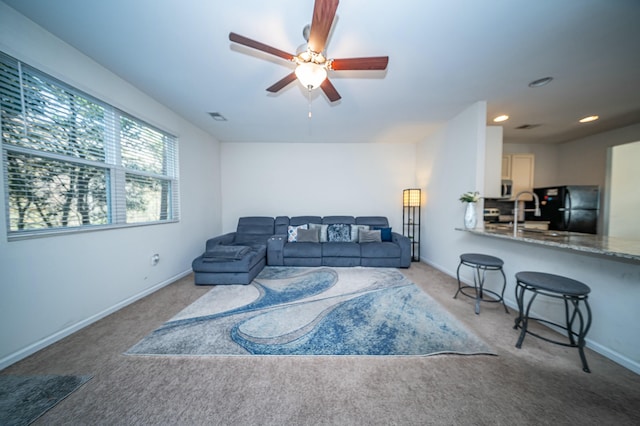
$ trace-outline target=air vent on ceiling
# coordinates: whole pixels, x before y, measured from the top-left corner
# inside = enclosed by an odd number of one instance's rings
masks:
[[[540,126],[540,124],[524,124],[522,125],[517,127],[514,129],[522,130],[526,130],[535,128]]]
[[[217,112],[209,112],[209,114],[214,120],[219,121],[227,121],[227,119],[219,113]]]

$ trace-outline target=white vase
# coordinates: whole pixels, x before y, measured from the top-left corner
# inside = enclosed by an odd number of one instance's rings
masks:
[[[468,202],[466,206],[464,221],[465,228],[472,229],[476,227],[477,222],[476,203],[474,202]]]

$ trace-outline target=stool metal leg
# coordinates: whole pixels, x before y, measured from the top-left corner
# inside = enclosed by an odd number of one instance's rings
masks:
[[[518,329],[522,321],[523,315],[523,306],[524,290],[524,286],[520,282],[516,282],[515,293],[516,300],[518,307],[518,315],[515,320],[513,329]]]
[[[458,266],[457,271],[457,277],[458,285],[458,289],[453,298],[456,299],[458,294],[461,290],[461,283],[459,274],[460,268],[463,264],[463,262],[461,261]]]
[[[521,348],[524,339],[527,332],[529,316],[530,308],[538,293],[534,291],[532,296],[527,305],[524,315],[521,319],[522,325],[522,329],[519,337],[517,342],[515,346],[518,348]]]
[[[486,269],[482,269],[482,277],[480,271],[481,267],[477,267],[476,272],[474,276],[474,285],[476,294],[475,303],[475,312],[478,316],[480,312],[480,303],[482,299],[483,295],[483,288]]]
[[[504,294],[506,287],[506,276],[502,268],[499,269],[499,270],[503,277],[503,287],[500,296],[500,300],[501,300],[507,314],[509,314],[509,313],[508,309],[504,300]]]
[[[590,372],[584,352],[585,341],[585,337],[591,325],[591,314],[590,307],[586,298],[583,299],[587,311],[586,318],[586,322],[579,305],[581,299],[570,298],[573,306],[573,312],[570,319],[569,318],[567,303],[565,299],[567,326],[568,334],[569,336],[570,346],[577,347],[579,351],[579,353],[583,367],[583,371]],[[579,326],[577,335],[578,339],[577,344],[574,338],[573,325],[577,316],[579,320]]]

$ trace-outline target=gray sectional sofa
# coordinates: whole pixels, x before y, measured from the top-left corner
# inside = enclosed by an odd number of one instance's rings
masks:
[[[379,267],[409,267],[411,262],[410,243],[408,238],[390,230],[387,217],[373,216],[356,217],[350,216],[304,216],[290,217],[280,216],[275,218],[275,235],[270,238],[267,243],[267,265],[298,266],[332,266],[341,267],[356,266]],[[308,241],[314,239],[305,237],[303,241],[292,241],[290,230],[295,227],[304,226],[318,230],[318,241]],[[387,241],[369,240],[360,241],[360,230],[371,231],[380,229],[381,237],[383,229],[388,236]],[[337,235],[330,233],[335,229],[346,229],[338,225],[347,225],[349,230],[348,240],[344,242],[346,235]]]
[[[410,242],[408,238],[392,231],[386,217],[376,216],[355,217],[351,216],[299,216],[293,217],[279,216],[275,218],[267,217],[244,217],[239,219],[237,231],[207,240],[205,252],[192,262],[196,285],[228,284],[249,284],[265,266],[324,266],[347,267],[354,266],[377,267],[398,267],[407,268],[411,265]]]

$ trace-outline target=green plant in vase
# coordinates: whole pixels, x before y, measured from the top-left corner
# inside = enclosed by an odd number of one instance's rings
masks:
[[[465,193],[460,196],[460,202],[466,202],[467,204],[465,212],[464,221],[465,228],[470,229],[476,228],[477,220],[477,216],[476,212],[475,203],[480,199],[480,195],[478,191],[472,192],[470,191]]]
[[[460,201],[463,202],[473,203],[477,202],[480,198],[479,192],[477,191],[473,192],[469,191],[470,192],[466,192],[460,196]]]

